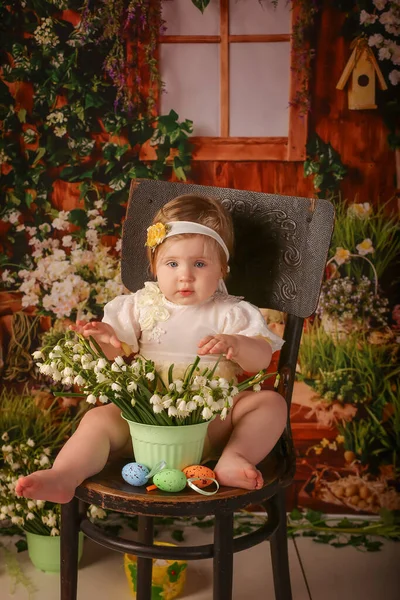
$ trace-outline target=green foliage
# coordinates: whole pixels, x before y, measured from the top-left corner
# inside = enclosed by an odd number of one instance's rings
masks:
[[[386,273],[389,267],[394,271],[400,256],[400,233],[397,216],[393,214],[388,214],[387,203],[376,206],[372,209],[368,204],[349,204],[340,199],[335,205],[335,225],[330,248],[329,257],[333,257],[338,247],[344,248],[355,255],[357,245],[366,239],[371,239],[374,250],[368,257],[373,263],[379,279]],[[349,276],[354,276],[358,281],[363,274],[371,278],[375,277],[367,261],[352,258],[349,262],[341,266],[341,272]],[[355,214],[354,207],[365,207],[365,214],[359,217]]]
[[[193,128],[190,120],[180,121],[174,110],[167,115],[157,116],[154,111],[154,90],[158,83],[158,67],[153,55],[159,30],[159,10],[153,2],[110,2],[105,2],[103,12],[95,11],[94,21],[85,0],[65,0],[62,7],[82,14],[82,21],[75,27],[59,9],[58,4],[29,0],[13,4],[12,11],[3,3],[0,7],[0,31],[2,40],[0,94],[0,163],[3,171],[0,187],[0,193],[5,200],[0,209],[0,219],[9,223],[9,238],[0,249],[0,264],[11,263],[13,269],[27,265],[23,257],[29,253],[26,234],[16,228],[22,222],[34,228],[49,221],[54,179],[79,184],[85,212],[94,208],[94,202],[101,199],[111,235],[119,232],[131,178],[160,179],[174,172],[177,178],[183,180],[190,165],[190,149],[187,139]],[[144,70],[141,84],[116,77],[118,69],[110,58],[117,45],[125,45],[127,31],[116,39],[112,34],[114,25],[120,27],[127,22],[136,30],[131,42],[144,48],[142,55],[132,57],[131,73],[141,64]],[[137,20],[130,21],[130,7],[139,10],[151,27],[140,28]],[[32,106],[22,106],[15,91],[10,92],[14,83],[28,99],[32,93]],[[155,160],[142,159],[144,145],[154,146]],[[117,24],[107,20],[107,10],[123,19]],[[133,93],[128,107],[121,99],[122,91]],[[82,225],[83,213],[73,213],[72,222]],[[107,72],[102,76],[104,65]]]
[[[3,388],[0,393],[0,436],[6,431],[10,441],[33,439],[37,445],[50,447],[55,454],[75,430],[86,407],[84,403],[80,403],[79,409],[61,410],[58,401],[53,400],[48,408],[41,408],[37,405],[34,394],[26,389],[21,393],[13,389]]]
[[[379,521],[370,522],[366,520],[359,520],[351,521],[346,517],[340,520],[333,518],[327,518],[320,512],[309,510],[302,513],[297,509],[293,509],[288,518],[288,535],[295,537],[300,536],[311,537],[317,543],[326,544],[338,548],[346,546],[351,546],[360,551],[374,552],[380,550],[383,542],[372,538],[379,537],[396,541],[400,541],[400,514],[395,511],[381,510]]]
[[[307,156],[304,165],[304,177],[313,176],[313,180],[314,188],[319,198],[332,198],[337,191],[339,183],[348,172],[341,161],[340,156],[333,148],[330,143],[326,143],[315,133],[309,140],[306,146]]]
[[[315,321],[303,334],[299,355],[299,361],[301,372],[298,376],[314,388],[324,400],[331,402],[335,400],[345,403],[368,404],[372,403],[382,407],[386,400],[388,390],[387,385],[395,382],[400,372],[398,344],[375,345],[368,342],[367,338],[360,334],[350,335],[340,343],[336,343],[333,338]]]

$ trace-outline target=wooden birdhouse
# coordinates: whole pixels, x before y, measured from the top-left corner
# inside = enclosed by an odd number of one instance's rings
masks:
[[[348,109],[355,110],[376,109],[375,96],[375,80],[377,77],[379,86],[382,90],[386,90],[387,88],[384,78],[372,50],[368,45],[365,39],[360,39],[357,42],[342,74],[337,84],[336,89],[343,90],[350,78],[348,90]]]

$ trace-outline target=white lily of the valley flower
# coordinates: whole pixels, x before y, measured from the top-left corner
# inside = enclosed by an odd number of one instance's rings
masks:
[[[97,397],[92,394],[89,394],[86,399],[86,403],[87,402],[90,404],[95,404],[97,399],[95,398]]]
[[[136,382],[132,381],[128,384],[127,389],[127,390],[130,394],[131,393],[137,390],[137,386]]]
[[[202,414],[203,420],[208,420],[212,418],[213,414],[213,413],[209,407],[204,407],[201,414]]]
[[[253,387],[253,391],[256,392],[262,391],[261,390],[261,385],[259,384],[255,384]]]
[[[109,400],[107,396],[102,394],[100,394],[99,399],[100,402],[104,404],[108,403]]]
[[[146,378],[150,381],[152,381],[156,378],[155,377],[154,373],[150,372],[146,374]]]
[[[162,403],[162,399],[159,395],[155,394],[152,397],[151,395],[150,401],[149,399],[150,404],[157,405],[155,404],[160,404]]]

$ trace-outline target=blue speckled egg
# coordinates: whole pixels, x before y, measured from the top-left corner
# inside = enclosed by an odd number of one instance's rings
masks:
[[[186,475],[183,472],[176,469],[164,469],[153,476],[153,483],[160,489],[167,492],[178,492],[182,490],[186,487],[187,481]]]
[[[150,471],[145,465],[136,462],[132,462],[125,465],[122,470],[122,476],[125,481],[129,484],[133,486],[141,486],[147,483],[148,479],[147,477]]]

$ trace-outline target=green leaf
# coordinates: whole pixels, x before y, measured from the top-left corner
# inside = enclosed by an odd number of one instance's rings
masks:
[[[176,541],[180,542],[184,541],[184,534],[183,530],[178,529],[171,531],[171,537]]]
[[[198,8],[203,14],[206,7],[207,7],[210,1],[211,0],[192,0],[192,2],[196,8]]]
[[[322,519],[322,513],[318,511],[314,511],[310,509],[306,512],[305,517],[309,522],[315,525],[317,524],[321,524],[323,522]]]
[[[33,163],[32,164],[33,167],[36,167],[37,164],[42,158],[45,154],[46,152],[46,148],[42,147],[39,147],[36,152],[36,157]]]
[[[22,108],[17,113],[18,118],[21,123],[25,123],[26,121],[26,116],[27,112],[26,109]]]
[[[69,220],[70,222],[83,228],[86,227],[88,220],[87,214],[85,210],[81,209],[74,209],[70,211]]]
[[[289,516],[291,520],[300,520],[304,517],[303,516],[301,512],[298,508],[294,508],[296,509],[293,509]]]
[[[26,539],[21,539],[16,542],[15,545],[16,548],[18,553],[22,552],[26,550],[27,550],[27,544]]]

